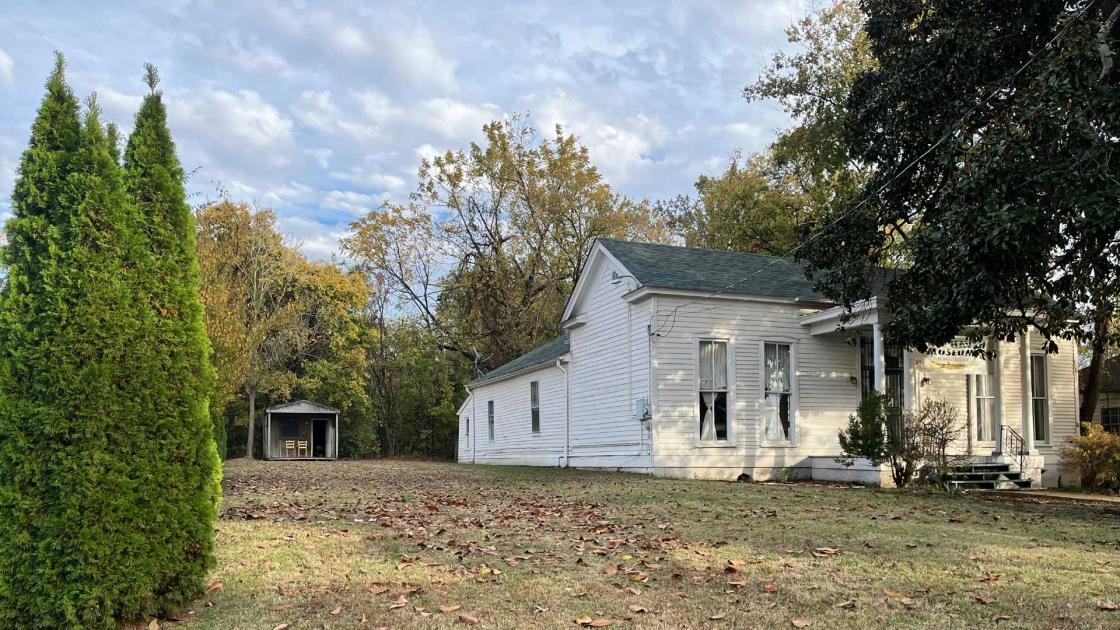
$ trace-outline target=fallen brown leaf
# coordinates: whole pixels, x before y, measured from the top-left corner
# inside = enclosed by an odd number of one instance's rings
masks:
[[[215,580],[208,585],[205,592],[210,592],[215,590],[222,589],[224,585],[221,581]]]
[[[778,592],[778,587],[774,584],[766,584],[763,588],[764,592],[771,594]]]
[[[837,604],[836,607],[841,608],[847,609],[851,609],[855,607],[855,600],[847,600]]]
[[[460,609],[462,605],[456,604],[452,605],[444,606],[443,605],[439,606],[439,610],[444,613],[449,613],[454,612]]]
[[[1111,601],[1104,600],[1106,601],[1097,601],[1097,608],[1101,610],[1114,611],[1120,608],[1117,604]]]
[[[275,626],[274,626],[272,630],[285,630],[289,627],[287,623],[282,623]]]
[[[473,625],[477,624],[479,620],[475,617],[468,614],[463,613],[458,616],[458,622],[468,625]]]
[[[331,616],[332,615],[339,615],[342,611],[342,607],[338,606],[330,611]]]
[[[711,615],[707,618],[710,620],[716,621],[724,619],[726,617],[726,613],[719,613]]]
[[[791,620],[791,625],[796,628],[805,628],[811,625],[812,621],[808,619],[804,618],[795,618]]]
[[[648,610],[644,607],[636,604],[632,604],[628,606],[629,610],[634,613],[644,613]]]

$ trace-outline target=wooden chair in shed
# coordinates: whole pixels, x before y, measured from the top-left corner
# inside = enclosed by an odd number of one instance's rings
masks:
[[[296,455],[297,457],[301,456],[301,452],[303,457],[308,457],[309,453],[308,441],[304,440],[299,440],[297,443]]]
[[[287,440],[284,442],[285,456],[291,458],[296,451],[296,440]]]

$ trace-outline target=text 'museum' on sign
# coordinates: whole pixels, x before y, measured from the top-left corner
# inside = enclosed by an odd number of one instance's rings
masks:
[[[973,346],[971,342],[965,339],[955,339],[951,342],[939,347],[929,349],[920,359],[921,367],[928,371],[943,371],[964,374],[981,374],[986,373],[986,366],[984,358],[972,354]]]

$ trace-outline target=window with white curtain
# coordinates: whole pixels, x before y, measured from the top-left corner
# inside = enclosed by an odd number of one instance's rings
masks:
[[[763,365],[764,369],[764,385],[763,418],[764,436],[767,442],[774,443],[791,442],[795,432],[793,425],[792,400],[792,375],[793,371],[791,347],[788,343],[764,343]]]
[[[1036,441],[1043,442],[1049,442],[1048,374],[1047,370],[1046,355],[1031,355],[1030,361],[1034,435]]]
[[[709,443],[728,440],[728,358],[727,343],[723,341],[701,340],[699,347],[699,398],[700,420],[700,441]]]
[[[995,429],[995,359],[984,360],[986,372],[973,375],[973,402],[975,413],[975,434],[977,442],[990,442],[996,440]]]

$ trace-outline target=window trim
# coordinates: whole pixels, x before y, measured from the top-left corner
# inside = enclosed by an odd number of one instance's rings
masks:
[[[733,448],[737,447],[735,425],[736,414],[734,405],[735,401],[735,345],[732,338],[712,335],[698,335],[693,338],[694,358],[693,390],[694,402],[693,406],[694,446],[698,448]],[[701,436],[701,428],[702,424],[700,378],[701,352],[700,347],[702,342],[715,342],[724,343],[726,347],[727,373],[727,382],[725,403],[727,414],[726,438],[722,440],[702,441]]]
[[[488,438],[490,442],[493,442],[495,438],[495,407],[494,400],[490,399],[487,404],[488,422]]]
[[[1031,384],[1031,403],[1032,407],[1031,418],[1032,423],[1036,421],[1034,414],[1034,400],[1046,400],[1046,417],[1045,421],[1046,433],[1046,439],[1040,439],[1033,424],[1031,428],[1035,444],[1046,446],[1051,445],[1053,408],[1053,394],[1051,385],[1052,379],[1049,357],[1047,353],[1034,352],[1030,353]],[[1033,375],[1033,362],[1036,357],[1041,358],[1046,382],[1045,398],[1035,398],[1034,393],[1035,381]]]
[[[464,421],[465,437],[470,437],[470,417],[465,415],[463,419]]]
[[[541,433],[540,410],[540,391],[539,380],[530,381],[530,425],[531,433],[536,435]]]
[[[799,448],[799,394],[798,345],[797,340],[789,338],[773,337],[760,339],[758,346],[758,407],[759,411],[757,424],[758,442],[761,448],[779,449],[784,448]],[[766,393],[766,384],[765,349],[767,344],[788,345],[790,350],[790,439],[777,442],[767,439],[765,430],[763,412]]]

